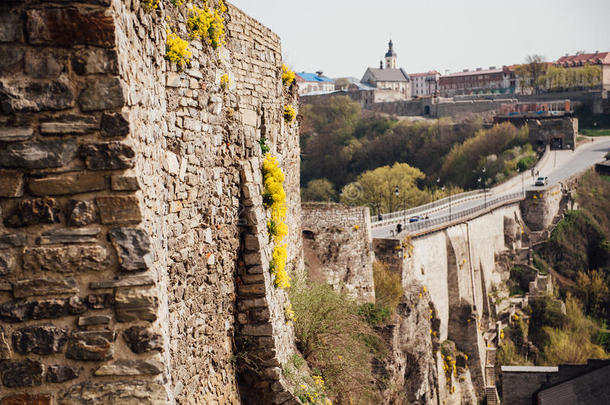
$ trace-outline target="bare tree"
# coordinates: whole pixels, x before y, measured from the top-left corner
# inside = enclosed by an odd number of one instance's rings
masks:
[[[526,63],[517,67],[517,72],[521,79],[521,84],[522,88],[532,88],[534,93],[537,94],[542,84],[541,81],[542,76],[546,73],[547,67],[544,56],[535,54],[526,56]]]

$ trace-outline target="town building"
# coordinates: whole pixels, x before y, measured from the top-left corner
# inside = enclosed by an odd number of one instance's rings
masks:
[[[440,73],[436,71],[431,71],[423,73],[412,73],[408,75],[411,80],[410,87],[411,85],[411,97],[427,97],[437,95],[439,88],[438,89],[439,83]]]
[[[439,87],[441,96],[448,97],[459,95],[509,94],[514,94],[517,80],[514,69],[506,66],[499,68],[492,66],[487,69],[478,68],[474,70],[465,69],[461,72],[444,75],[439,78]]]
[[[370,86],[376,89],[375,102],[385,101],[390,101],[407,100],[411,98],[411,93],[410,80],[409,76],[404,69],[398,67],[397,54],[393,48],[393,43],[390,39],[389,44],[389,48],[385,55],[385,67],[381,61],[379,68],[368,68],[365,72],[361,80],[363,84]]]
[[[601,86],[602,84],[602,91],[607,94],[610,90],[610,52],[600,52],[596,51],[595,53],[584,53],[573,55],[566,55],[558,59],[552,65],[568,68],[579,67],[587,64],[600,66],[602,71]]]
[[[323,75],[322,70],[315,73],[299,72],[295,73],[295,79],[299,87],[299,95],[301,96],[305,95],[329,93],[335,91],[335,81]]]
[[[503,405],[605,405],[610,403],[610,386],[609,382],[610,370],[610,360],[590,360],[585,364],[568,364],[547,367],[535,366],[501,366],[502,393],[503,391],[502,401]]]

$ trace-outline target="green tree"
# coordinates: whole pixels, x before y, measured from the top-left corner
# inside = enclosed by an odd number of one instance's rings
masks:
[[[391,166],[383,166],[373,170],[365,172],[358,176],[357,181],[346,185],[341,191],[341,201],[348,205],[366,205],[370,207],[376,212],[392,212],[401,209],[419,205],[428,201],[428,194],[417,187],[417,182],[424,179],[425,175],[420,170],[405,163],[395,163]],[[396,186],[398,186],[398,196],[396,196]]]
[[[301,189],[301,196],[303,201],[337,201],[337,193],[333,184],[327,179],[316,179],[308,182],[306,188]]]

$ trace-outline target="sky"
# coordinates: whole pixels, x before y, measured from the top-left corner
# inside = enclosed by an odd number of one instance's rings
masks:
[[[443,74],[481,67],[500,66],[524,62],[527,55],[539,54],[551,61],[567,53],[605,51],[610,51],[610,0],[417,0],[300,0],[228,0],[233,4],[271,29],[281,37],[284,62],[294,70],[310,72],[322,70],[327,77],[362,77],[367,67],[378,67],[388,47],[388,40],[392,38],[399,63],[409,74],[436,70]]]

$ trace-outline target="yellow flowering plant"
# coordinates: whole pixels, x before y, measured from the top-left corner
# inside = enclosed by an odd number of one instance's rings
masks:
[[[202,9],[194,5],[187,20],[187,25],[192,39],[203,39],[215,49],[225,44],[225,28],[223,15],[227,9],[223,1],[221,0],[218,1],[218,7],[208,8],[208,1],[206,0]]]
[[[290,288],[290,278],[286,271],[287,251],[286,244],[279,244],[288,233],[288,228],[285,222],[286,210],[286,195],[283,185],[285,177],[276,158],[267,152],[262,168],[264,183],[263,203],[271,212],[270,218],[267,223],[269,236],[273,238],[275,245],[272,254],[272,259],[270,265],[270,270],[275,277],[274,286],[281,288]]]
[[[284,108],[284,120],[287,122],[292,122],[296,116],[296,112],[293,106],[289,105],[285,105]]]
[[[188,46],[188,42],[182,39],[175,33],[172,32],[168,34],[168,36],[166,43],[166,51],[165,58],[170,61],[176,63],[179,69],[184,68],[190,61],[192,54]]]
[[[282,82],[284,86],[289,86],[295,79],[295,75],[294,71],[290,70],[285,64],[282,64]]]
[[[230,85],[230,79],[228,74],[226,73],[225,73],[221,76],[220,81],[220,85],[223,90],[226,90]]]
[[[159,2],[161,0],[141,0],[142,7],[143,7],[145,11],[150,11],[158,8]]]

